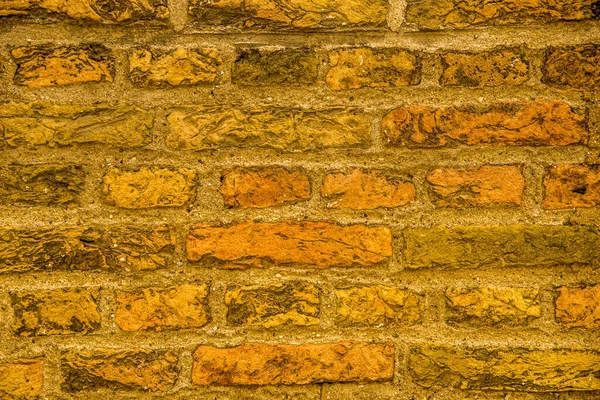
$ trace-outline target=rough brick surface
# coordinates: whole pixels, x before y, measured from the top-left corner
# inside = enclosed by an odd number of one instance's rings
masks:
[[[567,327],[571,328],[573,327],[596,328],[600,327],[600,285],[579,288],[561,287],[558,291],[558,296],[555,303],[556,310],[555,314],[558,321]]]
[[[315,83],[317,79],[319,60],[315,51],[307,48],[302,48],[298,49],[273,50],[261,49],[245,49],[241,50],[233,66],[232,79],[235,84],[255,86],[274,85],[307,85]]]
[[[544,64],[542,69],[543,75],[542,81],[547,84],[554,86],[586,90],[585,89],[591,90],[600,88],[600,46],[597,44],[590,44],[576,47],[551,49],[547,50]]]
[[[543,208],[550,209],[586,208],[600,206],[600,165],[554,165],[550,167],[547,174],[544,179],[545,193],[545,197],[543,203]]]
[[[4,398],[8,399],[19,398],[34,398],[40,394],[42,387],[43,375],[43,360],[31,359],[29,360],[19,360],[8,363],[4,363],[0,364],[0,395]]]

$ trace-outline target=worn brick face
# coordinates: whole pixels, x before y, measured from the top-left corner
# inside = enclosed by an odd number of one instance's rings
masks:
[[[198,225],[193,228],[187,238],[187,258],[191,261],[200,261],[228,268],[264,267],[271,265],[305,268],[360,267],[374,266],[386,262],[392,254],[392,238],[389,229],[362,225],[341,226],[336,224],[324,222],[300,222],[260,223],[248,222],[227,227],[208,225]]]
[[[600,206],[600,165],[574,165],[562,164],[560,165],[554,165],[550,167],[544,179],[545,196],[543,202],[543,208],[550,209],[586,208]]]
[[[24,359],[0,364],[0,396],[4,399],[24,399],[35,398],[41,393],[43,377],[43,361],[36,359]]]
[[[228,307],[227,318],[228,324],[235,326],[251,326],[268,328],[284,326],[302,326],[315,325],[319,324],[320,306],[319,290],[316,286],[300,282],[290,282],[285,284],[281,283],[265,286],[249,286],[237,288],[230,288],[225,295],[225,303]]]
[[[390,344],[365,343],[347,341],[338,343],[293,345],[248,343],[233,348],[220,348],[208,346],[201,346],[195,351],[192,378],[194,384],[199,385],[270,385],[274,384],[293,385],[332,382],[367,382],[392,380],[394,364],[394,347]]]
[[[326,208],[370,209],[383,208],[392,208],[405,205],[415,200],[416,192],[414,184],[402,178],[395,177],[391,174],[376,170],[369,171],[358,169],[329,173],[324,178],[321,188],[321,196],[327,200]]]
[[[543,75],[542,82],[554,86],[586,90],[591,90],[600,88],[600,45],[596,44],[589,44],[580,46],[565,48],[551,48],[547,50],[544,63],[542,70]]]
[[[233,65],[232,77],[233,83],[242,85],[253,86],[276,85],[288,85],[292,86],[301,85],[307,85],[315,83],[317,79],[319,60],[315,51],[307,48],[301,48],[297,49],[274,50],[260,49],[244,49],[240,51]]]
[[[588,144],[588,124],[585,109],[572,107],[568,104],[560,102],[533,102],[531,103],[498,103],[487,106],[468,105],[442,108],[414,105],[409,105],[395,109],[387,114],[382,121],[382,132],[389,145],[416,148],[429,148],[463,146],[563,146],[577,144]]]
[[[558,296],[555,302],[555,314],[556,318],[560,323],[569,328],[580,327],[592,329],[600,327],[600,285],[579,288],[577,287],[560,287],[558,290]]]

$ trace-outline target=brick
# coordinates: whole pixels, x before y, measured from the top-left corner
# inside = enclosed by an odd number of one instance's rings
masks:
[[[116,322],[120,329],[124,331],[153,330],[158,331],[172,329],[180,329],[199,328],[205,326],[211,319],[208,306],[208,297],[209,289],[208,285],[192,285],[188,284],[180,286],[162,289],[158,288],[148,288],[132,291],[121,291],[117,293],[116,298],[117,305],[115,315]]]
[[[78,203],[80,196],[85,188],[85,174],[81,167],[74,165],[42,164],[36,165],[16,165],[0,166],[0,205],[30,205],[63,206]]]
[[[600,256],[600,236],[596,229],[580,226],[533,226],[518,225],[514,226],[468,226],[447,228],[443,227],[407,229],[404,233],[405,246],[404,261],[406,266],[412,269],[428,267],[476,268],[499,267],[530,267],[595,264]]]
[[[497,288],[449,288],[445,292],[447,312],[446,321],[452,325],[479,327],[484,326],[504,325],[519,326],[525,325],[541,316],[541,310],[539,290],[532,288],[499,287]]]
[[[72,105],[56,105],[49,103],[17,103],[11,102],[0,105],[0,137],[4,137],[4,143],[10,147],[67,146],[83,144],[105,144],[121,148],[135,148],[145,146],[152,141],[151,130],[154,118],[151,113],[136,107],[121,105],[96,105],[92,106]]]
[[[425,387],[457,387],[463,389],[524,391],[543,392],[553,392],[579,390],[600,390],[600,353],[596,351],[583,351],[564,349],[534,350],[522,348],[470,348],[443,346],[422,346],[411,348],[409,359],[409,369],[416,383]]]
[[[320,306],[319,291],[317,287],[303,282],[290,282],[285,284],[281,283],[264,286],[249,286],[237,288],[230,288],[225,295],[225,303],[228,309],[227,314],[227,321],[230,326],[252,326],[268,328],[284,326],[304,326],[315,325],[319,324]]]
[[[35,359],[24,359],[0,364],[0,397],[4,399],[25,399],[36,398],[41,393],[43,377],[43,361]]]
[[[484,0],[477,0],[469,3],[456,0],[408,0],[406,14],[406,22],[425,29],[466,28],[472,26],[518,25],[534,23],[539,24],[561,21],[575,21],[598,18],[598,11],[594,7],[594,0],[551,2],[536,0],[524,2],[518,1],[491,2]]]
[[[232,80],[234,84],[249,86],[282,85],[293,86],[310,85],[316,82],[318,73],[319,59],[315,51],[307,48],[299,48],[297,49],[271,50],[261,49],[241,49],[234,63],[232,73]]]
[[[335,108],[320,110],[308,110],[258,107],[251,109],[189,107],[174,110],[168,115],[169,131],[166,142],[169,147],[181,150],[203,150],[225,148],[269,148],[286,151],[310,151],[331,148],[365,148],[371,143],[371,120],[358,110],[349,108]]]
[[[577,288],[561,287],[558,290],[558,296],[555,302],[555,314],[556,318],[560,323],[569,328],[580,327],[591,329],[600,327],[600,285]]]
[[[393,378],[394,358],[394,349],[391,343],[382,344],[344,341],[339,343],[293,345],[275,344],[246,343],[236,347],[220,348],[209,346],[201,346],[195,351],[192,375],[193,383],[197,385],[208,385],[212,384],[225,385],[297,385],[330,382],[356,382],[389,381]]]
[[[145,1],[133,0],[116,4],[106,2],[99,0],[50,0],[46,1],[26,0],[3,2],[0,6],[0,17],[10,17],[37,21],[40,19],[44,20],[69,19],[80,21],[87,24],[91,22],[106,24],[131,23],[142,21],[159,21],[166,20],[169,14],[166,0],[151,0]]]
[[[382,120],[382,133],[390,146],[406,146],[412,148],[429,148],[463,146],[562,146],[588,143],[588,123],[585,109],[573,108],[569,104],[558,102],[532,102],[530,103],[497,103],[487,106],[470,105],[439,108],[416,105],[403,106],[390,112]]]
[[[164,226],[153,227],[137,226],[115,226],[110,228],[92,227],[57,227],[53,228],[39,227],[33,230],[17,229],[0,229],[0,273],[66,270],[79,270],[83,271],[94,270],[135,272],[165,268],[170,262],[175,247],[175,238],[171,228]]]
[[[545,209],[587,208],[600,206],[600,165],[564,165],[554,165],[550,167],[544,179],[545,196],[542,204]]]
[[[179,207],[184,205],[194,196],[197,176],[193,170],[182,168],[177,169],[154,167],[142,167],[136,170],[125,170],[111,167],[104,176],[102,193],[107,203],[121,208],[132,209],[163,207]]]
[[[594,44],[588,44],[574,47],[562,48],[551,48],[546,51],[545,59],[542,68],[542,82],[549,85],[567,88],[586,90],[591,90],[600,88],[600,45]]]
[[[424,309],[424,300],[423,296],[411,290],[385,286],[363,286],[338,289],[335,290],[336,302],[336,325],[342,327],[365,326],[379,327],[397,324],[414,324],[420,322]]]
[[[238,268],[276,266],[307,268],[356,267],[376,266],[387,261],[392,254],[392,235],[388,228],[359,225],[342,226],[324,222],[300,222],[261,223],[247,222],[227,227],[201,224],[194,227],[187,238],[187,258],[191,261],[199,261],[227,268]]]
[[[23,291],[11,293],[11,299],[14,315],[12,330],[18,336],[34,336],[80,334],[85,334],[93,332],[100,328],[101,318],[99,307],[99,289],[59,289],[55,290]]]
[[[170,390],[174,385],[179,372],[177,354],[167,351],[159,351],[139,350],[123,351],[102,349],[100,350],[69,351],[63,353],[60,360],[62,375],[61,389],[66,392],[94,391],[100,389],[109,389],[115,391],[148,391],[153,392]]]
[[[155,87],[184,86],[204,84],[216,84],[221,82],[221,65],[223,60],[216,49],[206,48],[199,49],[179,48],[168,51],[154,49],[136,48],[129,55],[129,77],[134,84],[144,87]]]
[[[55,47],[47,45],[15,48],[10,52],[17,66],[14,78],[15,84],[22,85],[32,88],[99,82],[113,82],[114,70],[114,61],[110,51],[104,46],[97,44],[92,44],[78,47]]]
[[[281,168],[270,167],[272,168],[239,168],[223,171],[222,182],[220,190],[226,207],[260,208],[269,207],[309,200],[311,195],[311,188],[309,179],[305,172],[297,170],[291,171]]]
[[[282,3],[276,0],[247,0],[243,2],[236,0],[222,0],[218,2],[206,2],[202,0],[190,0],[189,13],[196,25],[207,27],[219,27],[226,26],[245,29],[283,29],[287,28],[306,29],[320,29],[363,27],[384,27],[386,22],[388,2],[384,0],[334,0],[323,3],[317,3],[306,0],[301,0],[290,3]]]
[[[370,48],[334,49],[329,54],[329,62],[330,68],[326,75],[326,82],[330,88],[337,90],[356,89],[366,87],[399,87],[419,84],[421,79],[421,59],[417,54],[403,49],[385,48],[374,49]]]
[[[476,53],[450,52],[441,55],[441,60],[443,71],[439,81],[442,86],[490,87],[506,85],[521,85],[529,79],[529,63],[525,58],[524,54],[520,49],[498,48],[489,51]]]
[[[429,186],[432,202],[438,206],[461,207],[495,205],[521,205],[525,184],[521,166],[483,166],[476,168],[442,168],[431,171],[426,178]]]
[[[370,209],[383,208],[392,208],[405,205],[415,200],[416,190],[413,183],[385,172],[374,170],[369,171],[360,169],[354,169],[345,171],[328,173],[324,178],[321,188],[321,196],[327,200],[326,208]]]

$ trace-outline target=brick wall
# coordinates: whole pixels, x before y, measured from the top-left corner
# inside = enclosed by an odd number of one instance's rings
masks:
[[[129,0],[109,2],[97,0],[0,1],[0,325],[0,399],[58,399],[370,399],[597,399],[600,393],[600,35],[598,1],[318,0]]]

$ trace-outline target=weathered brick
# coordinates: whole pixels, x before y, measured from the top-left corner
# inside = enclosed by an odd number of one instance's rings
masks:
[[[168,115],[169,130],[167,141],[169,147],[182,150],[203,150],[223,148],[270,148],[287,151],[307,151],[331,148],[344,148],[367,147],[371,141],[370,136],[371,120],[358,110],[337,108],[321,110],[308,110],[258,107],[246,110],[227,108],[188,107],[184,109],[176,109]]]
[[[273,50],[259,49],[241,49],[234,63],[232,73],[232,80],[234,84],[253,86],[276,85],[285,85],[289,86],[308,85],[315,83],[317,79],[319,61],[316,51],[306,48]]]
[[[592,264],[597,263],[600,255],[600,236],[597,230],[590,227],[576,226],[517,226],[467,226],[447,228],[443,227],[407,229],[404,233],[405,244],[404,261],[408,268],[440,267],[469,268],[504,266],[510,267],[517,266],[550,266]]]
[[[544,209],[557,209],[578,208],[595,207],[600,206],[600,165],[554,165],[549,168],[548,172],[544,178],[545,196],[543,202]]]
[[[154,87],[177,86],[207,84],[216,84],[221,82],[221,69],[222,59],[217,50],[209,48],[196,49],[182,48],[166,51],[156,49],[136,48],[129,55],[129,77],[134,84],[145,87]]]
[[[364,209],[391,208],[405,205],[415,200],[416,190],[413,184],[405,179],[396,177],[384,171],[353,169],[346,171],[329,173],[325,176],[321,188],[321,196],[328,200],[326,208],[335,208]]]
[[[382,122],[382,131],[389,145],[396,146],[419,147],[447,147],[459,145],[475,146],[479,145],[502,146],[508,145],[531,146],[563,146],[577,144],[587,144],[589,136],[586,109],[575,109],[566,103],[556,102],[534,102],[530,103],[498,103],[487,106],[470,105],[438,108],[416,105],[405,106],[392,111],[385,116]]]
[[[152,351],[142,350],[128,351],[106,350],[102,349],[93,351],[69,351],[61,354],[61,365],[62,377],[61,390],[68,392],[92,391],[100,389],[148,391],[154,392],[159,391],[166,391],[174,386],[179,371],[177,354],[167,351]]]
[[[296,385],[329,382],[358,382],[387,381],[392,379],[394,364],[394,346],[390,343],[381,344],[345,341],[339,343],[294,345],[246,343],[236,347],[224,348],[201,346],[195,351],[192,375],[193,383],[197,385],[217,384],[222,385]]]
[[[409,359],[409,368],[413,377],[418,384],[425,387],[455,387],[466,389],[524,391],[545,391],[600,390],[600,352],[562,349],[536,350],[521,348],[470,348],[443,346],[424,346],[412,347]]]
[[[543,75],[542,82],[551,85],[555,86],[585,90],[591,90],[600,88],[600,45],[596,44],[589,44],[575,47],[563,48],[551,48],[547,50],[542,70]]]
[[[594,8],[595,0],[549,2],[541,0],[523,1],[513,0],[498,2],[492,2],[485,0],[479,0],[468,2],[457,0],[408,0],[406,14],[406,20],[409,24],[413,24],[426,29],[462,28],[479,25],[513,25],[535,23],[546,23],[560,21],[574,21],[598,18],[598,10]]]
[[[32,88],[98,82],[112,82],[114,74],[114,61],[110,51],[104,46],[97,44],[92,44],[78,47],[55,47],[48,45],[14,48],[11,54],[17,65],[14,81],[17,85],[22,85]]]
[[[36,165],[11,165],[0,167],[0,205],[48,205],[57,206],[77,203],[81,194],[85,188],[85,174],[81,167],[73,165],[43,164]]]
[[[50,0],[46,1],[30,0],[17,0],[15,1],[7,1],[0,3],[0,17],[11,17],[21,19],[36,20],[40,19],[47,20],[69,18],[75,20],[79,20],[88,24],[92,22],[107,24],[122,23],[130,23],[153,20],[159,21],[167,19],[169,15],[167,4],[167,0],[135,0],[121,1],[117,3],[109,3],[99,0]]]
[[[561,287],[558,291],[558,296],[555,303],[555,315],[557,320],[568,328],[578,327],[582,327],[591,329],[600,327],[600,285],[595,286],[591,286],[579,288],[575,287],[571,288],[567,287]]]
[[[99,308],[99,289],[59,289],[57,290],[46,290],[15,292],[11,294],[12,306],[14,310],[14,318],[12,329],[15,334],[22,336],[63,335],[80,333],[84,334],[92,332],[100,328],[101,318]]]
[[[527,81],[529,77],[529,63],[521,50],[508,48],[497,48],[492,50],[478,53],[448,52],[440,55],[443,69],[440,79],[440,85],[447,86],[486,87],[508,85],[519,85]]]
[[[300,222],[261,223],[248,222],[228,227],[201,224],[193,228],[187,238],[187,258],[191,261],[201,261],[205,264],[214,264],[227,268],[264,267],[272,265],[305,268],[360,267],[374,266],[386,262],[392,254],[392,235],[388,228],[359,225],[342,226],[325,222]]]
[[[437,206],[461,207],[465,206],[506,205],[521,205],[525,184],[521,166],[483,166],[476,168],[447,168],[435,169],[428,174],[426,179],[430,186],[430,192],[432,200]]]
[[[36,398],[41,393],[43,377],[43,361],[35,359],[27,360],[24,359],[0,364],[0,397],[3,399],[27,399]]]
[[[0,104],[0,137],[9,147],[66,146],[81,144],[105,144],[122,148],[132,148],[139,147],[149,144],[152,139],[151,130],[153,123],[153,117],[151,113],[136,107],[121,105],[96,105],[92,106],[70,105],[56,105],[49,103],[17,103],[11,102]]]
[[[222,182],[220,192],[224,199],[225,206],[230,207],[257,208],[269,207],[302,201],[310,199],[311,193],[310,182],[305,172],[297,170],[291,171],[281,168],[272,167],[268,168],[249,168],[243,169],[239,168],[223,171]]]
[[[116,297],[117,305],[115,315],[116,322],[120,329],[127,331],[152,330],[199,328],[211,321],[208,305],[208,285],[188,285],[162,289],[158,288],[147,288],[133,291],[119,292]]]
[[[136,170],[126,170],[115,168],[110,168],[103,178],[103,194],[107,203],[120,207],[130,209],[161,207],[176,207],[183,206],[194,196],[197,176],[193,170],[182,168],[177,169],[154,167],[142,167]]]
[[[378,327],[396,324],[412,324],[420,322],[424,309],[424,300],[423,296],[411,290],[385,286],[363,286],[335,290],[336,302],[336,325],[344,327],[361,326],[373,326]]]
[[[319,323],[320,307],[319,291],[317,287],[303,282],[290,282],[285,284],[279,283],[267,286],[250,286],[238,288],[230,288],[225,295],[225,302],[228,308],[227,317],[228,324],[235,326],[256,326],[268,328],[290,325],[299,326],[315,325]]]
[[[249,29],[273,28],[277,29],[294,28],[298,29],[307,28],[368,27],[385,27],[388,6],[388,2],[384,0],[334,0],[326,2],[317,3],[307,0],[284,3],[276,0],[247,0],[243,2],[236,0],[223,0],[216,2],[208,2],[201,0],[191,0],[189,7],[189,13],[196,25],[217,27],[226,26]]]
[[[392,48],[352,48],[332,50],[329,55],[329,62],[330,68],[326,75],[326,81],[330,88],[335,90],[356,89],[364,87],[393,87],[415,85],[421,82],[421,61],[420,56],[407,50]]]
[[[42,227],[31,230],[7,229],[0,229],[0,273],[17,272],[67,270],[85,270],[127,271],[134,272],[163,268],[168,265],[174,250],[175,238],[171,229],[165,226],[153,227],[114,226],[109,228],[62,227],[52,228]]]
[[[497,288],[449,288],[445,292],[447,310],[446,321],[452,325],[469,326],[475,327],[489,325],[525,325],[529,322],[541,316],[541,310],[539,290],[532,288],[499,287]]]

